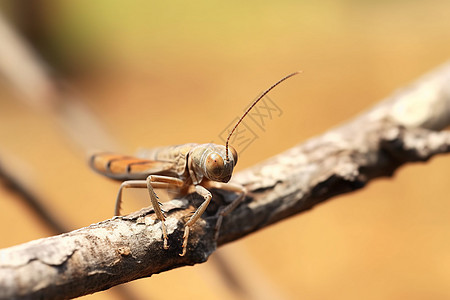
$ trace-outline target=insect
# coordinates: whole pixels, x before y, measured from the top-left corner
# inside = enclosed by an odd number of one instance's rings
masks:
[[[193,192],[197,193],[205,199],[185,224],[181,256],[185,256],[190,228],[202,215],[211,201],[212,195],[208,189],[215,188],[226,190],[238,193],[238,197],[218,212],[218,218],[215,229],[217,238],[223,218],[239,205],[246,195],[245,187],[229,182],[238,159],[237,151],[229,145],[230,138],[237,127],[249,112],[266,94],[283,81],[299,73],[295,72],[284,77],[262,93],[244,113],[229,133],[225,145],[210,144],[187,144],[143,150],[135,156],[127,156],[108,153],[93,154],[90,159],[90,164],[93,169],[103,175],[113,179],[123,181],[118,192],[115,208],[115,215],[120,215],[123,189],[128,188],[144,188],[148,189],[150,200],[156,216],[161,222],[163,245],[164,249],[168,249],[168,237],[165,222],[166,217],[161,209],[159,199],[154,189],[160,188],[165,189],[176,188],[179,194],[183,195]]]

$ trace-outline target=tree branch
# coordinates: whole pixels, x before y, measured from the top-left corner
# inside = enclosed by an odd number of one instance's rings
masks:
[[[408,162],[425,161],[436,154],[450,152],[450,132],[439,131],[450,124],[450,63],[446,65],[393,95],[370,110],[347,123],[315,138],[309,140],[253,167],[236,174],[232,180],[243,185],[250,191],[246,201],[224,219],[218,241],[214,241],[214,228],[217,218],[216,213],[219,207],[235,198],[235,194],[220,190],[214,191],[214,200],[201,220],[192,228],[186,257],[179,256],[186,217],[200,199],[195,195],[171,201],[163,206],[168,215],[167,224],[170,248],[164,251],[162,244],[160,223],[155,219],[152,209],[148,208],[124,217],[118,217],[67,233],[0,250],[0,299],[25,298],[66,299],[100,291],[119,284],[182,266],[204,262],[217,246],[237,239],[277,221],[306,210],[321,202],[334,196],[361,188],[373,178],[391,175],[400,166]]]

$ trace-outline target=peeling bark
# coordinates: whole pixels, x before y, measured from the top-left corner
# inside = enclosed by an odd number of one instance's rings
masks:
[[[450,124],[450,63],[446,65],[393,95],[370,110],[345,124],[296,146],[255,166],[236,174],[232,180],[245,186],[249,192],[245,202],[224,219],[218,241],[213,240],[217,209],[237,196],[222,190],[214,190],[214,200],[202,218],[191,230],[187,254],[184,258],[180,256],[185,217],[202,199],[193,195],[164,204],[168,216],[166,224],[169,236],[169,250],[163,250],[160,222],[155,219],[152,209],[148,208],[124,217],[118,217],[67,233],[0,250],[0,299],[28,299],[32,298],[67,299],[107,289],[112,286],[182,266],[204,262],[217,246],[240,238],[263,227],[308,209],[319,203],[336,195],[353,191],[361,188],[372,179],[383,176],[390,176],[399,167],[407,162],[424,161],[437,154],[450,152],[450,133],[441,130]]]

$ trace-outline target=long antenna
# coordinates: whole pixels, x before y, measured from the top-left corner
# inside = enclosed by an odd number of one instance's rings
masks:
[[[226,143],[226,158],[227,162],[229,159],[228,152],[229,146],[228,148],[229,140],[230,138],[233,133],[237,127],[241,122],[243,119],[256,104],[266,95],[274,88],[282,82],[291,77],[295,75],[300,73],[302,71],[298,71],[284,77],[270,87],[261,94],[252,104],[245,112],[230,132],[227,138]]]

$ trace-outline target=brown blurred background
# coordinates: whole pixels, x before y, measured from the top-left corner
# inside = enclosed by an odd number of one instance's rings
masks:
[[[270,96],[283,111],[283,115],[268,122],[265,131],[256,131],[259,137],[239,158],[239,171],[345,121],[449,59],[450,47],[450,1],[262,1],[254,2],[180,1],[164,2],[132,1],[4,1],[0,2],[1,18],[12,26],[34,49],[49,72],[62,89],[53,90],[34,77],[31,66],[23,59],[13,60],[18,51],[2,51],[14,44],[4,35],[0,35],[3,63],[13,62],[12,71],[2,67],[0,81],[0,165],[24,187],[40,200],[48,213],[55,216],[69,231],[112,217],[115,198],[119,185],[90,171],[85,161],[88,151],[105,147],[131,154],[138,148],[185,143],[219,141],[218,135],[261,91],[286,74],[301,69],[303,73],[280,86]],[[126,284],[126,293],[111,290],[84,297],[90,299],[153,299],[399,299],[450,299],[450,214],[449,193],[450,157],[440,156],[425,164],[412,164],[399,170],[393,178],[378,180],[358,192],[331,200],[310,211],[284,221],[220,249],[218,257],[198,266],[181,268]],[[55,234],[18,193],[1,184],[0,189],[0,249]],[[128,212],[148,204],[145,193],[129,191]],[[223,264],[227,265],[240,287],[229,283],[223,273]]]

